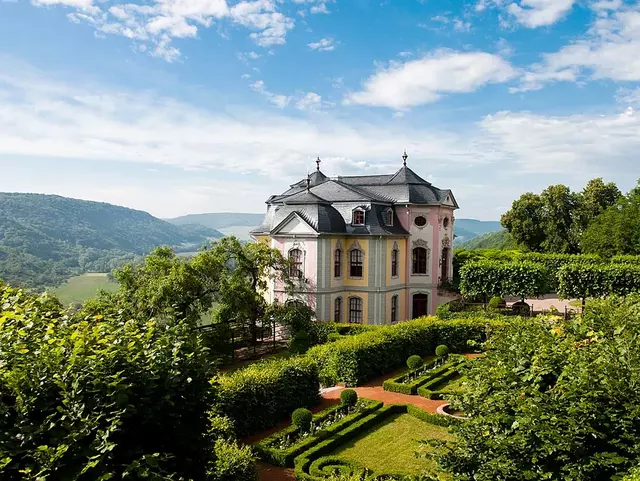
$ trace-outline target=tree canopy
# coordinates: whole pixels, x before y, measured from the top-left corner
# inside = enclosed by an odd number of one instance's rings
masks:
[[[511,209],[502,216],[501,222],[517,243],[527,250],[535,252],[562,253],[580,253],[580,240],[583,233],[598,217],[602,212],[615,205],[621,195],[615,183],[605,183],[600,177],[590,181],[580,193],[572,192],[566,185],[551,185],[540,194],[526,193],[513,202]]]

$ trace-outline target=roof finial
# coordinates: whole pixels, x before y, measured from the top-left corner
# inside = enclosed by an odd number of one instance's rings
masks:
[[[407,156],[407,152],[405,148],[402,157],[403,161],[403,165],[406,167],[408,155]]]
[[[317,171],[320,171],[320,166],[321,160],[319,156],[317,156],[317,158],[315,162],[316,162],[317,166]]]
[[[306,180],[306,186],[308,192],[310,188],[310,185],[311,179],[309,174],[308,173]]]

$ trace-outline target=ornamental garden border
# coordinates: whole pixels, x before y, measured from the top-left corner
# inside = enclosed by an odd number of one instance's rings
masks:
[[[413,371],[406,371],[397,377],[386,380],[383,384],[383,389],[386,391],[400,393],[410,395],[420,394],[421,389],[425,385],[433,386],[432,381],[437,379],[443,381],[442,377],[446,375],[451,371],[457,374],[457,367],[465,361],[465,358],[452,360],[438,367],[433,367],[437,361],[434,361],[426,365],[427,369],[431,368],[425,374],[407,382],[404,381],[414,372],[424,369],[424,367]]]
[[[382,423],[386,419],[395,414],[409,414],[427,423],[445,427],[461,421],[455,418],[426,412],[412,405],[400,404],[388,404],[363,418],[352,422],[342,430],[323,440],[301,454],[294,459],[296,479],[300,481],[322,481],[337,471],[345,474],[360,473],[365,473],[368,480],[384,480],[403,479],[405,475],[394,473],[385,473],[375,472],[357,464],[329,454],[367,430]]]
[[[383,402],[362,398],[358,402],[363,404],[360,410],[347,415],[338,421],[298,440],[289,446],[281,448],[273,445],[280,439],[296,433],[297,428],[292,425],[269,436],[253,445],[260,459],[275,465],[283,467],[293,467],[295,457],[308,450],[322,441],[363,418],[382,408]],[[313,416],[313,423],[320,424],[345,407],[341,404],[337,404],[323,410]]]
[[[417,393],[419,396],[434,400],[442,400],[444,395],[451,394],[451,391],[446,390],[446,383],[460,376],[458,369],[458,365],[453,366],[449,366],[449,368],[436,377],[432,378],[418,388]]]

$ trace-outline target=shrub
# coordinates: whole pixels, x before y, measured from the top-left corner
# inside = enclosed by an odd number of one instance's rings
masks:
[[[341,404],[347,407],[351,407],[355,406],[358,400],[358,396],[355,390],[349,389],[344,389],[340,395]]]
[[[293,425],[303,432],[309,432],[311,425],[313,416],[310,410],[303,408],[297,408],[292,414],[291,419]]]
[[[340,381],[350,386],[357,385],[380,376],[404,365],[406,361],[406,352],[413,352],[422,356],[433,353],[437,344],[446,344],[455,352],[465,352],[468,348],[468,341],[480,343],[486,339],[488,329],[501,325],[502,321],[482,318],[442,320],[432,317],[427,317],[389,326],[381,326],[374,330],[342,339],[329,344],[314,347],[307,352],[307,357],[317,362],[322,385],[332,385]]]
[[[530,311],[530,305],[523,301],[519,301],[512,304],[512,310],[514,314],[524,316],[529,315]]]
[[[212,481],[258,481],[258,473],[253,454],[249,446],[240,446],[235,442],[220,439],[215,442],[216,459],[210,466],[208,473],[208,478]]]
[[[217,376],[212,382],[218,385],[217,410],[233,420],[238,435],[242,436],[268,429],[289,416],[292,411],[299,407],[311,407],[319,402],[319,384],[318,371],[315,363],[306,357],[296,357],[292,358],[256,363],[230,374]]]
[[[423,366],[424,364],[423,358],[417,355],[413,355],[408,358],[406,362],[407,366],[410,370],[415,370]]]
[[[499,296],[495,296],[490,299],[490,300],[488,304],[488,308],[496,310],[501,309],[506,307],[506,303],[505,299]]]
[[[517,296],[523,298],[540,295],[548,291],[548,270],[543,264],[526,261],[504,263],[497,261],[484,260],[466,264],[460,271],[461,278],[460,289],[463,295],[472,297],[481,296],[503,296],[508,295]]]
[[[450,351],[447,345],[440,345],[436,347],[435,353],[437,357],[442,358],[446,358],[449,354]]]
[[[142,323],[116,318],[106,319],[99,315],[84,318],[69,316],[56,300],[46,296],[38,297],[0,284],[0,426],[0,478],[4,480],[77,479],[123,479],[127,471],[133,480],[143,476],[167,479],[175,473],[186,478],[203,479],[213,444],[207,441],[208,411],[213,401],[209,367],[205,351],[191,328],[179,323],[170,326],[151,320]]]
[[[441,319],[446,319],[450,317],[452,312],[451,309],[450,303],[445,303],[447,304],[442,304],[437,307],[436,310],[436,317],[440,318]]]

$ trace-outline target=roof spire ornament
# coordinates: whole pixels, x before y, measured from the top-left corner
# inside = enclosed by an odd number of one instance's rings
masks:
[[[308,173],[306,180],[306,188],[308,192],[310,188],[310,186],[311,178],[309,174]]]
[[[317,156],[317,158],[315,162],[316,162],[317,166],[317,171],[320,171],[320,166],[321,160],[319,156]]]
[[[408,157],[407,152],[405,148],[402,156],[403,162],[403,166],[405,166],[406,168],[407,160]]]

